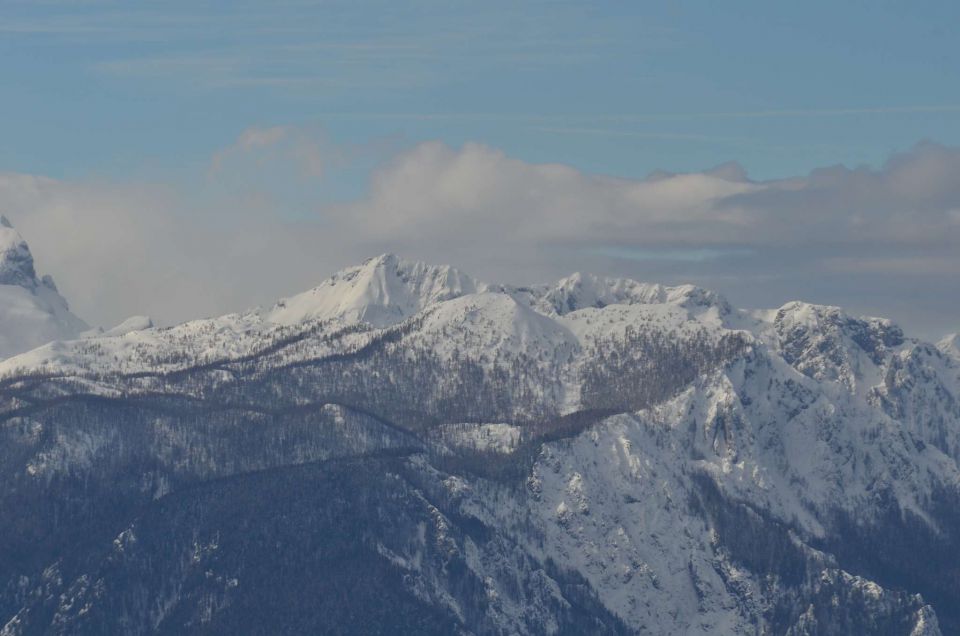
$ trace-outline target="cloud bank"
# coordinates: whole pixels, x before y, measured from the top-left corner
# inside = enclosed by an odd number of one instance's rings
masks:
[[[25,175],[0,175],[0,208],[16,222],[34,249],[40,268],[53,274],[79,314],[95,322],[111,323],[133,313],[148,313],[166,322],[235,310],[307,288],[335,270],[383,250],[434,262],[451,262],[488,279],[525,283],[544,280],[580,269],[667,282],[695,282],[718,289],[743,306],[774,306],[793,298],[844,305],[856,311],[892,316],[928,336],[960,326],[960,149],[926,142],[892,156],[882,167],[823,167],[797,178],[754,182],[735,162],[693,174],[656,173],[642,180],[587,174],[566,165],[528,163],[480,143],[454,148],[438,142],[425,142],[398,153],[374,170],[365,195],[346,203],[307,203],[296,217],[277,213],[270,195],[199,201],[189,187],[104,183],[72,183]],[[232,146],[213,155],[212,178],[226,178],[236,162],[253,157],[257,168],[274,175],[286,171],[321,188],[329,167],[348,154],[297,129],[284,127],[247,130]]]
[[[424,143],[399,157],[374,176],[369,198],[347,207],[347,215],[367,226],[371,235],[397,240],[410,240],[430,234],[448,241],[505,240],[524,243],[621,244],[655,247],[664,245],[786,247],[858,246],[925,247],[945,243],[955,247],[960,236],[960,150],[924,142],[908,152],[897,154],[879,169],[834,167],[816,169],[807,177],[763,182],[751,182],[740,166],[729,164],[694,174],[657,174],[641,181],[588,175],[566,166],[526,163],[476,143],[455,150],[439,143]]]

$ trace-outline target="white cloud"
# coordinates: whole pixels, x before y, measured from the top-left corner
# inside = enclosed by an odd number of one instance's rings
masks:
[[[166,321],[237,309],[310,287],[335,269],[384,250],[435,262],[452,262],[489,279],[534,282],[582,268],[669,282],[691,281],[719,288],[739,303],[774,306],[795,296],[909,320],[924,329],[954,328],[960,308],[960,150],[926,142],[893,157],[879,169],[827,167],[793,179],[754,183],[736,163],[693,174],[658,174],[639,181],[587,174],[566,165],[528,163],[478,143],[456,148],[430,141],[399,153],[373,173],[366,195],[348,204],[316,206],[314,216],[295,222],[276,212],[269,196],[208,200],[199,211],[196,192],[154,186],[64,182],[22,175],[0,176],[0,203],[34,247],[40,269],[54,274],[80,314],[94,321],[111,322],[135,313],[149,313]],[[265,175],[297,172],[300,179],[315,180],[351,152],[295,127],[250,128],[211,161],[215,177],[229,180],[253,165]]]
[[[322,135],[299,128],[286,126],[274,126],[272,127],[253,127],[243,131],[234,143],[215,153],[211,161],[211,171],[215,173],[223,171],[227,163],[251,160],[262,166],[282,158],[296,162],[307,176],[321,178],[324,174],[328,161],[334,160],[340,153],[336,147],[326,143]]]
[[[892,244],[899,245],[953,242],[960,240],[954,221],[956,206],[960,205],[960,150],[924,142],[908,152],[895,155],[881,169],[832,167],[815,170],[806,177],[765,182],[750,182],[741,168],[733,163],[695,174],[660,174],[644,180],[617,179],[586,174],[564,165],[525,163],[486,146],[470,143],[457,150],[431,141],[402,154],[374,176],[369,197],[340,209],[339,214],[363,227],[368,236],[397,241],[441,240],[469,243],[498,239],[517,243],[608,243],[634,245],[746,245],[769,246]]]
[[[640,181],[590,175],[560,164],[529,164],[477,143],[456,150],[436,141],[420,145],[396,158],[373,177],[369,197],[336,210],[339,216],[376,240],[417,243],[428,239],[466,245],[503,241],[530,245],[571,242],[640,241],[684,240],[686,228],[695,223],[716,223],[718,214],[731,224],[737,224],[736,213],[716,212],[712,200],[754,190],[756,185],[711,174],[676,175]]]
[[[279,223],[271,217],[268,203],[248,201],[246,207],[233,207],[221,200],[219,208],[198,212],[184,194],[156,186],[66,182],[23,175],[0,175],[0,206],[29,242],[41,273],[51,273],[76,312],[90,322],[109,326],[132,314],[147,313],[166,323],[243,308],[309,287],[338,265],[354,257],[325,242],[323,230],[316,224]]]

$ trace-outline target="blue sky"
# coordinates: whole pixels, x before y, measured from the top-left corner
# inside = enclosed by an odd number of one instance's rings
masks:
[[[668,283],[693,282],[719,290],[741,305],[774,307],[795,298],[849,307],[854,312],[891,316],[928,337],[960,329],[960,56],[955,34],[960,8],[958,2],[589,2],[167,1],[0,0],[0,207],[26,235],[43,270],[52,273],[81,316],[105,325],[142,312],[166,322],[236,310],[305,289],[341,267],[386,250],[426,261],[452,263],[491,281],[538,282],[580,270]]]
[[[735,158],[757,179],[802,174],[817,166],[874,164],[922,139],[960,144],[960,49],[954,37],[960,10],[958,2],[650,3],[466,2],[18,2],[0,2],[0,71],[5,89],[0,104],[0,169],[61,177],[175,175],[190,164],[201,164],[250,125],[317,125],[342,144],[388,139],[400,144],[439,138],[453,145],[479,140],[528,161],[565,162],[590,172],[639,177],[657,169],[692,172]]]

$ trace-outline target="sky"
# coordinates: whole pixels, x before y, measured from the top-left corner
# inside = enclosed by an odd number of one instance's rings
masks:
[[[0,0],[0,206],[30,242],[41,270],[52,274],[78,314],[92,323],[111,325],[132,314],[150,314],[162,323],[237,310],[306,289],[336,270],[386,250],[417,259],[456,265],[483,278],[521,283],[544,281],[578,270],[670,283],[692,282],[718,289],[740,306],[774,307],[796,298],[892,317],[925,338],[960,329],[960,49],[953,36],[960,14],[957,2],[336,2]]]

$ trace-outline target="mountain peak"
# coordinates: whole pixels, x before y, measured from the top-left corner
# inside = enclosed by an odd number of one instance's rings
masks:
[[[4,326],[0,338],[0,359],[35,348],[52,340],[72,339],[88,328],[85,323],[70,312],[67,303],[58,292],[52,278],[45,276],[41,279],[37,276],[32,255],[26,242],[5,216],[0,216],[0,325]]]
[[[266,314],[267,320],[282,324],[293,324],[306,319],[339,318],[348,322],[365,322],[378,328],[399,322],[418,312],[430,304],[486,290],[486,286],[451,266],[434,266],[416,261],[409,261],[389,253],[365,260],[361,265],[339,271],[315,288],[301,294],[282,300]]]
[[[577,272],[553,284],[530,288],[485,284],[449,265],[434,265],[402,258],[391,252],[364,260],[362,264],[341,270],[313,289],[281,301],[261,315],[269,322],[290,325],[306,320],[336,318],[347,323],[362,322],[375,327],[383,327],[401,322],[432,304],[482,292],[495,291],[525,298],[526,303],[542,313],[555,316],[590,307],[599,308],[613,304],[676,304],[696,314],[715,308],[722,317],[733,311],[728,302],[719,294],[691,285],[669,287],[659,284],[642,283],[628,278],[608,278]]]
[[[372,257],[368,258],[363,261],[363,265],[384,266],[399,264],[403,261],[400,257],[393,253],[388,252]]]
[[[543,294],[540,304],[541,309],[561,315],[580,309],[591,307],[599,308],[613,304],[652,304],[671,303],[695,311],[714,306],[723,314],[730,313],[732,309],[727,301],[719,294],[693,285],[682,285],[671,287],[655,283],[643,283],[627,278],[610,278],[577,272],[560,280]]]
[[[26,242],[5,216],[0,216],[0,285],[15,285],[25,287],[34,287],[38,283],[32,255]]]
[[[960,333],[954,333],[946,336],[937,345],[940,350],[945,354],[959,361],[960,361]]]

